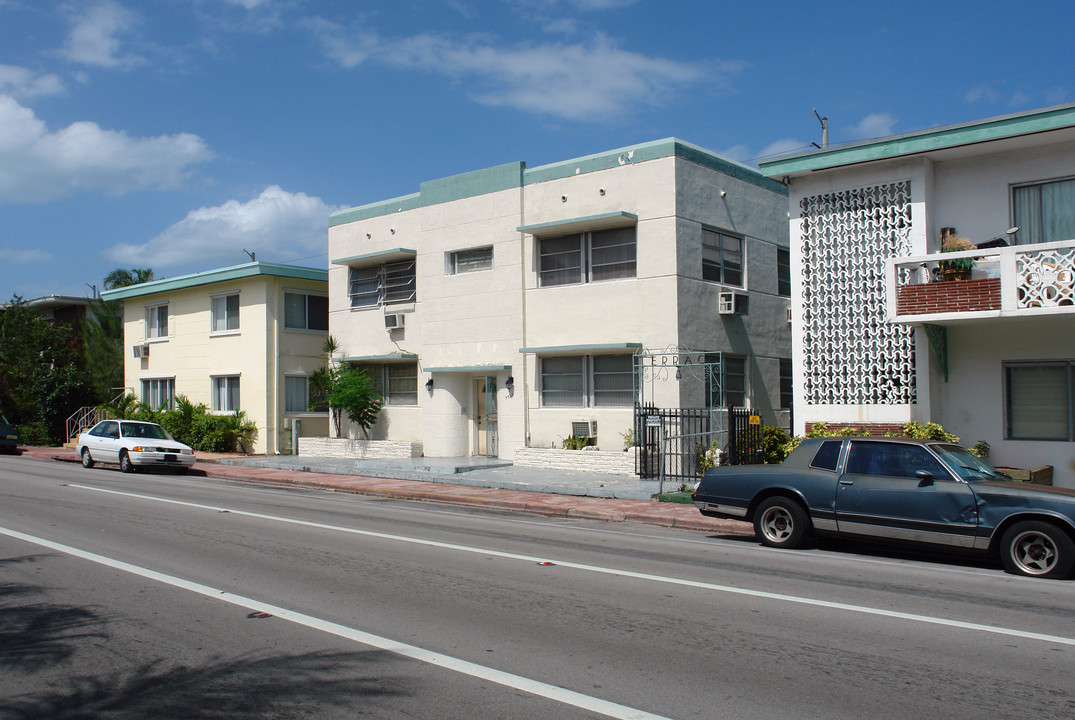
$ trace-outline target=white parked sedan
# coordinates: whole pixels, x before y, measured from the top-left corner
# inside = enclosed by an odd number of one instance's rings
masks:
[[[132,420],[102,420],[87,431],[80,434],[77,445],[83,467],[92,468],[96,462],[118,463],[122,472],[132,472],[145,467],[168,467],[184,474],[195,462],[193,450],[185,444],[177,441],[159,424]]]

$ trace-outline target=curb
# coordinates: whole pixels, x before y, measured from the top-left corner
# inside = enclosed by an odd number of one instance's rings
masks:
[[[220,464],[211,460],[198,460],[187,476],[212,478],[271,485],[308,487],[384,498],[409,500],[566,518],[615,522],[633,522],[685,530],[742,536],[754,536],[752,525],[742,521],[704,517],[691,505],[651,501],[552,494],[394,478],[347,475]],[[23,456],[34,460],[79,463],[79,458],[71,451],[58,451],[53,448],[25,448]]]

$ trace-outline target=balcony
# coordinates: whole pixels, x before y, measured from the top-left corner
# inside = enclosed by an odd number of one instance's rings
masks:
[[[962,252],[891,258],[886,260],[885,277],[888,322],[902,324],[941,324],[947,321],[967,321],[977,319],[1075,313],[1075,239],[1056,242],[974,250]],[[968,279],[944,280],[940,262],[972,257],[975,264]]]

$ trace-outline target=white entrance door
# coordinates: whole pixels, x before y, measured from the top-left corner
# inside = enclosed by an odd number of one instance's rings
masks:
[[[497,410],[496,377],[483,377],[475,380],[476,399],[475,410],[477,435],[473,455],[489,457],[497,457],[498,452],[497,443]]]

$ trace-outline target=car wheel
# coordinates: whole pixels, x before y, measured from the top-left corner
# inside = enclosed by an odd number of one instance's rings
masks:
[[[1007,530],[1002,537],[1000,549],[1002,563],[1007,572],[1019,575],[1047,578],[1064,578],[1070,575],[1075,564],[1075,541],[1061,529],[1049,523],[1040,521],[1026,521],[1018,523]]]
[[[93,468],[95,463],[90,454],[89,448],[83,448],[81,452],[81,463],[83,467],[88,469]]]
[[[804,508],[797,502],[791,499],[777,496],[763,501],[754,513],[754,526],[756,537],[764,544],[771,547],[796,548],[803,545],[811,532],[810,521]]]
[[[122,450],[120,456],[120,466],[121,472],[128,473],[134,472],[136,468],[131,461],[127,450]]]

